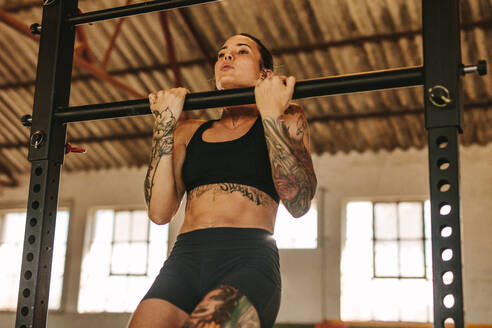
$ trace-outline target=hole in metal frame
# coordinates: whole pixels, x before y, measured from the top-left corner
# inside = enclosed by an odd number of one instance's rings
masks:
[[[34,209],[38,209],[39,207],[39,203],[38,201],[34,201],[31,205],[32,208]]]
[[[37,167],[35,170],[35,174],[38,176],[40,176],[43,172],[43,171],[42,167]]]
[[[452,249],[448,248],[446,249],[444,249],[441,253],[441,257],[443,261],[450,261],[453,257],[453,253]]]
[[[439,209],[440,215],[441,215],[445,216],[450,214],[452,209],[451,205],[447,203],[441,203],[439,207]]]
[[[453,318],[450,317],[446,318],[443,322],[443,326],[448,327],[453,327],[455,326],[455,322]]]
[[[441,237],[446,238],[450,237],[452,235],[453,231],[451,227],[449,226],[443,226],[440,231]]]
[[[436,140],[436,144],[438,148],[443,149],[447,147],[449,142],[447,138],[448,137],[443,136],[439,136]]]
[[[450,190],[451,188],[451,184],[446,180],[440,180],[438,183],[438,188],[440,192],[446,192]]]
[[[455,305],[455,299],[454,295],[450,294],[448,294],[443,297],[443,304],[446,308],[450,309],[451,308]],[[445,323],[446,325],[446,322]]]
[[[444,285],[449,285],[453,283],[454,279],[454,275],[452,271],[447,271],[442,274],[442,281]]]
[[[447,170],[451,165],[449,160],[446,158],[440,158],[437,162],[438,166],[441,171]]]

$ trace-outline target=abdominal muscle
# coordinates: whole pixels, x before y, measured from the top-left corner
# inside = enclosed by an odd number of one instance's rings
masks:
[[[197,187],[191,190],[187,194],[187,201],[184,222],[179,233],[189,232],[194,230],[217,227],[258,228],[273,232],[278,204],[269,196],[265,193],[253,187],[234,183],[216,183]]]

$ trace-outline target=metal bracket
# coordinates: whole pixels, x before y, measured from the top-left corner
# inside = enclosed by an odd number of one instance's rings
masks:
[[[441,85],[436,85],[431,88],[429,88],[428,93],[429,100],[434,106],[439,107],[445,107],[449,105],[452,101],[450,97],[450,93],[448,89],[445,87]]]
[[[46,139],[46,135],[43,131],[39,130],[37,130],[31,134],[30,142],[31,146],[37,149],[41,148],[43,145]]]

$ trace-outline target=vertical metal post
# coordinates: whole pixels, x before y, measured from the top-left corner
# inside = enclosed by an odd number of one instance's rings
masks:
[[[53,0],[43,7],[42,28],[38,58],[37,73],[29,152],[29,159],[32,164],[27,213],[23,255],[16,321],[16,328],[45,327],[46,325],[56,215],[57,211],[60,172],[63,161],[66,130],[65,125],[55,120],[54,114],[56,108],[68,105],[70,90],[75,31],[66,21],[69,16],[76,14],[77,0]]]
[[[424,88],[426,127],[428,131],[432,242],[434,309],[434,328],[444,328],[444,322],[454,323],[457,328],[464,328],[463,305],[460,224],[459,159],[458,132],[462,132],[462,88],[460,71],[461,57],[459,22],[459,0],[422,0],[424,59]]]

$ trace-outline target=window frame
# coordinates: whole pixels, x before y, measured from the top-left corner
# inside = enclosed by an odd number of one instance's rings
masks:
[[[113,273],[113,261],[109,261],[109,277],[114,276],[114,277],[118,276],[133,277],[147,277],[149,274],[149,270],[150,260],[149,258],[150,254],[149,250],[150,246],[150,240],[151,224],[150,219],[148,219],[147,232],[147,236],[145,240],[135,242],[141,242],[146,244],[147,255],[146,260],[145,268],[145,272],[140,274],[130,273]],[[125,242],[117,241],[115,239],[115,224],[116,216],[118,212],[127,212],[134,213],[132,212],[142,211],[147,212],[146,210],[134,209],[112,209],[114,213],[112,229],[111,250],[111,259],[113,254],[115,244],[119,243],[123,243],[132,244],[135,240],[130,240]],[[168,239],[168,245],[169,243],[169,237]]]
[[[92,206],[88,206],[86,212],[86,220],[83,238],[83,245],[81,249],[80,268],[79,275],[76,277],[78,282],[77,287],[75,307],[75,313],[80,314],[89,314],[89,315],[105,313],[118,314],[132,313],[127,311],[112,311],[102,310],[94,311],[80,310],[80,298],[81,288],[80,283],[84,269],[82,263],[85,257],[88,253],[95,236],[96,229],[95,228],[96,215],[99,210],[110,210],[115,213],[121,211],[142,211],[148,214],[148,208],[140,203],[131,203],[129,204],[108,204]],[[146,274],[116,274],[110,275],[108,271],[108,277],[115,277],[140,278],[149,277],[149,267],[150,263],[149,252],[148,255]],[[173,231],[168,223],[168,234],[166,243],[167,247],[167,251],[165,254],[166,260],[169,255],[172,238],[171,233]],[[150,234],[152,222],[149,218],[148,232],[149,246],[150,244]],[[111,270],[111,262],[109,262],[109,270]]]
[[[344,300],[342,296],[344,293],[343,286],[344,282],[342,260],[343,262],[344,250],[345,246],[348,240],[347,233],[347,225],[348,205],[353,202],[369,202],[373,205],[374,203],[383,202],[395,203],[396,202],[420,202],[424,204],[423,210],[424,228],[424,236],[428,233],[427,243],[431,242],[430,215],[428,206],[430,205],[429,195],[425,194],[411,194],[409,195],[373,196],[353,196],[341,198],[340,202],[341,206],[340,212],[340,264],[339,268],[341,273],[340,295],[339,299],[340,303],[340,315],[342,318],[342,308],[344,305]],[[368,279],[373,282],[378,281],[382,282],[389,281],[407,282],[411,283],[419,281],[423,283],[430,284],[430,292],[432,293],[432,273],[431,271],[432,265],[426,262],[427,268],[426,274],[428,278],[412,279],[397,279],[373,278],[370,271],[368,274]],[[371,312],[372,319],[356,319],[347,317],[345,320],[385,321],[384,320],[375,318],[375,314]],[[423,321],[415,321],[419,324],[432,323],[432,316],[423,318]],[[432,255],[431,249],[426,245],[424,250],[430,256],[425,259],[428,261]],[[401,314],[397,314],[399,319],[392,320],[391,322],[408,322],[401,319]],[[432,312],[432,294],[429,298],[430,304],[428,304]],[[371,243],[373,232],[369,237]],[[370,252],[372,257],[372,249]]]
[[[389,201],[391,200],[379,201],[371,200],[372,208],[372,224],[373,230],[372,241],[373,263],[373,279],[429,279],[427,272],[427,257],[426,242],[429,240],[426,236],[425,207],[426,200],[417,200],[399,200]],[[386,239],[376,238],[376,215],[375,210],[376,204],[396,204],[397,210],[400,203],[421,203],[422,238],[416,239],[404,239],[400,238],[399,223],[400,225],[400,216],[398,210],[397,213],[396,221],[397,227],[397,239]],[[406,276],[401,274],[401,257],[400,250],[402,241],[418,241],[422,243],[423,256],[422,258],[423,262],[423,276]],[[386,275],[382,276],[377,275],[376,262],[376,242],[378,241],[396,242],[398,251],[397,256],[397,261],[399,274],[395,276]]]
[[[61,290],[60,305],[58,309],[48,309],[49,313],[66,313],[66,303],[69,278],[69,261],[67,256],[70,248],[70,235],[71,227],[73,224],[74,213],[73,208],[74,208],[72,200],[58,200],[57,213],[60,211],[68,211],[68,219],[66,247],[64,263],[62,283]],[[3,217],[6,213],[19,212],[24,212],[27,220],[27,206],[25,201],[10,201],[6,202],[0,202],[0,217]],[[14,307],[12,310],[0,309],[0,314],[9,314],[14,313],[18,310]],[[22,250],[24,247],[24,239],[22,241]],[[20,274],[22,268],[18,268]],[[24,237],[25,239],[25,229],[24,231]],[[23,259],[21,263],[22,266]]]

